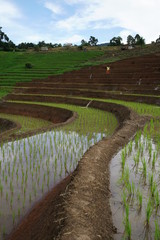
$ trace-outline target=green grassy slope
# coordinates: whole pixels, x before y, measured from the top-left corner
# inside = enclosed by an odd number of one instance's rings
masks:
[[[18,82],[25,82],[30,81],[35,78],[44,78],[50,75],[58,74],[62,74],[64,72],[73,70],[78,69],[83,66],[85,62],[96,57],[103,55],[103,51],[96,51],[78,52],[66,51],[68,52],[44,53],[37,53],[35,52],[31,53],[23,52],[19,53],[15,52],[0,52],[0,98],[7,94],[10,89]],[[34,68],[26,69],[25,66],[26,63],[31,63]]]

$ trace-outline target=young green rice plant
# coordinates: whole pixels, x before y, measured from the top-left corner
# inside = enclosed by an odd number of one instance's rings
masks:
[[[140,153],[139,148],[135,157],[134,155],[134,158],[135,166],[138,167],[140,158]]]
[[[133,153],[132,152],[133,142],[132,139],[128,145],[129,154]]]
[[[23,192],[25,197],[26,193],[26,187],[24,185],[24,191]]]
[[[155,229],[154,240],[159,240],[160,238],[160,230],[159,225],[157,220],[155,220]]]
[[[153,184],[151,190],[151,195],[154,199],[155,196],[155,193],[157,189],[157,185],[155,181],[153,181]]]
[[[136,133],[135,140],[135,147],[138,148],[140,137],[141,139],[141,131],[139,131]]]
[[[150,174],[149,175],[149,183],[151,191],[152,191],[153,184],[154,178],[153,177],[153,173],[152,173]]]
[[[158,208],[160,205],[159,191],[157,189],[155,193],[155,199],[154,197],[155,201],[156,210],[157,212]]]
[[[127,201],[127,195],[125,189],[123,189],[122,197],[122,201],[125,208],[126,207]]]
[[[122,176],[120,180],[121,183],[122,181],[122,184],[126,186],[129,181],[130,175],[129,167],[127,165],[124,169],[123,173],[122,171]]]
[[[145,180],[146,180],[147,172],[147,166],[145,158],[143,158],[142,161],[142,168],[143,166],[142,171],[143,175]]]
[[[140,148],[141,149],[139,149],[141,157],[143,156],[144,150],[144,146],[142,142]]]
[[[152,169],[156,168],[155,167],[156,159],[156,152],[153,153],[152,165]]]
[[[150,220],[152,213],[152,203],[150,198],[147,203],[146,212],[146,224],[148,228],[149,226]]]
[[[154,124],[153,117],[150,122],[150,132],[151,136],[154,130]]]
[[[148,150],[149,150],[149,159],[151,159],[152,155],[152,143],[150,142]]]
[[[143,209],[142,208],[143,198],[143,196],[139,189],[137,191],[137,197],[139,210]]]
[[[126,159],[125,152],[126,151],[122,150],[121,159],[122,171],[124,171],[125,163]]]
[[[130,205],[126,204],[125,211],[126,214],[123,222],[124,224],[125,230],[124,234],[126,239],[130,240],[131,238],[131,224],[129,220],[129,206]]]
[[[132,182],[132,196],[134,196],[135,192],[135,185],[133,181]]]

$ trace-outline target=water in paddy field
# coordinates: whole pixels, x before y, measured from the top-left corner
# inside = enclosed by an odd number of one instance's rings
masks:
[[[12,230],[33,205],[37,201],[40,199],[61,180],[75,169],[78,162],[89,147],[102,139],[106,135],[99,133],[95,134],[94,133],[90,139],[86,136],[80,135],[76,132],[53,131],[41,134],[16,141],[3,144],[0,149],[0,239],[9,234]]]
[[[111,199],[110,201],[112,213],[113,223],[117,229],[117,233],[114,235],[114,239],[118,240],[121,239],[134,239],[138,240],[147,239],[160,239],[160,195],[159,197],[160,189],[160,152],[157,144],[153,140],[148,138],[141,135],[138,141],[131,142],[113,158],[110,167],[111,178],[110,179]],[[125,159],[125,164],[123,160]]]

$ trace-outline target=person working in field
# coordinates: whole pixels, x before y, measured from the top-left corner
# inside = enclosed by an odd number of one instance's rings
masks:
[[[110,74],[110,67],[108,65],[106,68],[106,74]]]

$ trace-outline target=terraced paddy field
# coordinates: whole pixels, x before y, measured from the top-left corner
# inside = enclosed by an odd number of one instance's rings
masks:
[[[2,239],[106,239],[159,239],[160,234],[159,203],[159,167],[160,125],[159,118],[160,110],[159,106],[160,66],[160,53],[156,53],[95,66],[87,66],[79,69],[84,63],[77,63],[75,70],[56,75],[51,72],[50,76],[42,79],[36,78],[29,82],[18,82],[14,86],[12,92],[5,97],[0,105],[0,118],[9,120],[14,122],[13,132],[4,131],[1,140],[0,156],[1,160],[0,198],[4,208],[0,210],[1,226],[0,230]],[[106,74],[106,65],[111,67],[110,75]],[[139,228],[135,226],[135,218]],[[138,129],[142,129],[137,134]],[[30,125],[26,123],[30,121]]]

